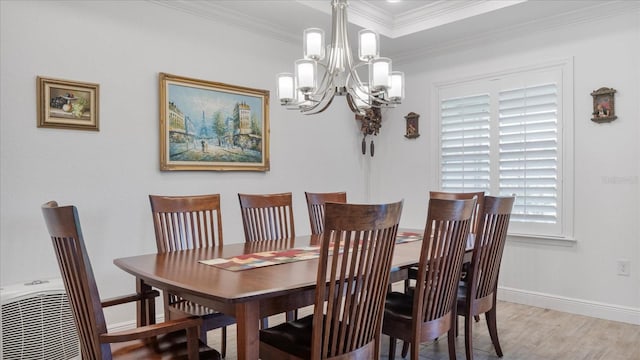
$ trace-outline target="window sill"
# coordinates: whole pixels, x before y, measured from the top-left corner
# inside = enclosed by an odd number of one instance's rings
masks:
[[[519,234],[515,233],[508,233],[508,240],[520,243],[542,244],[555,246],[572,247],[577,244],[577,240],[572,237],[564,237],[545,235]]]

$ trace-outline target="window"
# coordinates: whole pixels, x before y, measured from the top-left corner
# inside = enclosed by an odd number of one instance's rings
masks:
[[[516,200],[511,218],[510,233],[530,236],[567,238],[572,236],[572,199],[571,187],[573,176],[571,167],[572,143],[572,102],[568,94],[572,94],[570,62],[564,62],[446,84],[437,85],[440,128],[440,184],[443,191],[458,192],[484,191],[491,195],[516,195]]]

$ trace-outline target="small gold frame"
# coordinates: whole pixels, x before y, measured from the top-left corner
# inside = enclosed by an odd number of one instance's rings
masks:
[[[593,111],[591,120],[595,122],[601,123],[606,122],[610,122],[616,119],[615,110],[614,94],[616,93],[616,90],[612,88],[603,87],[590,93],[593,97]]]
[[[54,128],[99,131],[99,85],[92,83],[48,78],[37,76],[37,126],[44,128]]]

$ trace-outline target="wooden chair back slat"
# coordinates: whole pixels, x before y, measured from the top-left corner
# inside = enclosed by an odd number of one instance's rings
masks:
[[[312,359],[325,359],[353,352],[373,342],[379,345],[385,296],[387,288],[393,252],[403,202],[383,205],[362,205],[330,203],[325,204],[325,221],[320,253],[314,315],[314,325],[312,345]]]
[[[157,249],[159,253],[180,250],[217,246],[223,246],[222,226],[219,194],[212,194],[208,195],[184,196],[167,196],[149,195],[155,231]]]
[[[286,239],[295,237],[295,231],[292,207],[292,197],[291,193],[282,193],[280,194],[238,194],[245,235],[245,240],[248,242],[264,240],[269,240]]]
[[[108,344],[100,344],[99,335],[107,332],[106,324],[97,287],[82,235],[77,211],[74,206],[58,207],[56,202],[52,201],[42,205],[42,211],[53,245],[67,293],[69,298],[69,302],[80,341],[83,358],[92,359],[111,359],[111,352]]]
[[[471,218],[475,208],[475,199],[465,200],[445,200],[432,198],[429,202],[428,215],[419,263],[414,300],[414,318],[427,322],[439,319],[450,313],[456,297],[458,281],[460,276],[467,239],[471,225]]]
[[[346,203],[347,199],[346,192],[316,193],[305,192],[305,195],[307,203],[310,222],[311,229],[311,233],[315,235],[323,232],[325,210],[324,205],[327,202]]]
[[[505,244],[510,217],[514,201],[514,197],[493,197],[489,196],[485,198],[485,202],[480,224],[481,226],[480,231],[476,240],[472,258],[472,270],[470,276],[470,282],[477,285],[471,289],[472,299],[481,299],[492,295],[496,288],[502,256]]]
[[[481,220],[480,214],[484,206],[484,202],[485,192],[474,192],[454,193],[448,192],[430,191],[430,199],[460,200],[461,199],[471,199],[476,198],[476,206],[472,215],[470,233],[475,235],[478,231]]]

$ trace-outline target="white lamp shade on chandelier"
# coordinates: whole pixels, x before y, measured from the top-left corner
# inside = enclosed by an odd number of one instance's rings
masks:
[[[278,96],[281,101],[290,102],[295,101],[296,98],[295,81],[293,74],[287,73],[279,73],[278,76]]]
[[[363,61],[367,61],[375,58],[379,56],[379,39],[378,34],[373,31],[374,30],[365,29],[359,31],[359,59]]]
[[[295,62],[295,70],[296,88],[302,92],[306,94],[312,92],[316,89],[316,61],[309,59],[300,59]]]
[[[304,35],[303,39],[304,43],[304,57],[308,59],[320,60],[324,59],[325,50],[324,41],[324,30],[317,28],[309,28],[304,31]]]
[[[330,47],[325,48],[325,38],[323,29],[310,28],[303,31],[303,57],[295,62],[294,74],[288,73],[278,73],[278,96],[282,105],[290,109],[296,109],[308,114],[315,114],[323,111],[329,106],[335,95],[346,95],[348,104],[354,113],[359,114],[372,107],[392,107],[401,102],[404,96],[404,73],[392,70],[392,59],[379,56],[380,51],[378,34],[372,30],[366,29],[358,31],[358,58],[361,62],[355,63],[349,45],[347,34],[347,0],[332,0],[332,34]],[[362,81],[357,70],[366,67],[366,71],[362,70],[368,78],[366,82]]]
[[[388,95],[391,102],[400,102],[404,97],[404,73],[399,71],[392,71],[390,76],[391,86],[388,91]]]

